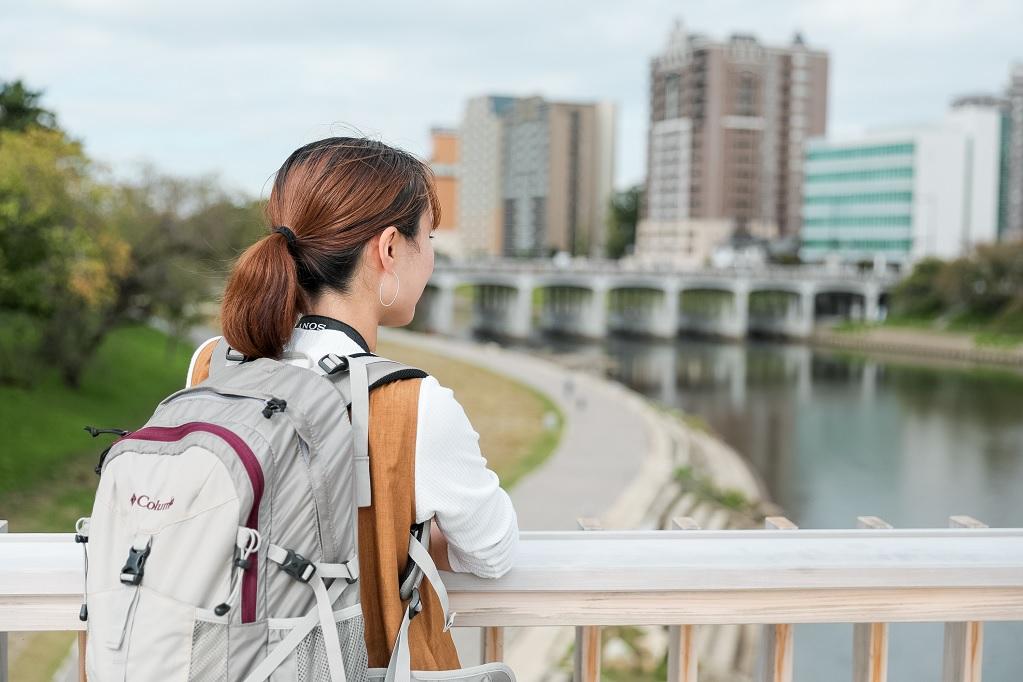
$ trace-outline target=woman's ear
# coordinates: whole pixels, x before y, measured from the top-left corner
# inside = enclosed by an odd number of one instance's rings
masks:
[[[378,255],[382,268],[387,272],[393,265],[395,254],[395,240],[398,232],[395,226],[388,226],[380,235],[378,242]]]

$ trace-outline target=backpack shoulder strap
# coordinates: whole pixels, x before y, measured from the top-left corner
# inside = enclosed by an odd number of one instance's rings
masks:
[[[346,405],[354,408],[352,374],[355,366],[360,364],[364,367],[366,376],[365,387],[368,392],[381,386],[404,379],[426,378],[430,374],[420,369],[368,353],[357,353],[349,356],[327,355],[320,361],[328,366],[332,363],[347,362],[347,369],[326,374],[343,398]],[[357,379],[357,384],[362,385],[361,380]],[[322,363],[320,368],[326,368]],[[355,368],[355,372],[362,371]]]
[[[211,354],[208,376],[215,379],[225,368],[240,364],[245,358],[239,352],[232,349],[229,344],[222,335],[218,341]]]
[[[351,406],[351,421],[355,447],[355,461],[358,507],[370,506],[372,500],[368,448],[369,416],[369,391],[386,384],[405,379],[424,378],[429,375],[422,370],[367,353],[358,353],[342,358],[335,355],[325,356],[320,362],[321,368],[325,368],[324,362],[329,366],[339,366],[338,370],[327,374],[347,405]]]

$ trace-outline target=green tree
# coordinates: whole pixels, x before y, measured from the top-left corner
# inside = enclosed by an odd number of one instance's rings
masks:
[[[21,132],[0,130],[0,382],[30,384],[43,368],[55,368],[68,386],[75,387],[106,334],[122,323],[160,318],[180,334],[200,319],[201,304],[213,299],[231,260],[265,229],[259,203],[223,192],[212,178],[185,180],[144,169],[136,182],[115,184],[101,181],[79,145],[60,132],[32,126]]]
[[[117,297],[110,311],[111,324],[126,319],[146,320],[155,316],[165,320],[175,331],[182,332],[200,320],[199,305],[212,299],[222,283],[230,262],[265,230],[261,203],[223,192],[212,178],[182,179],[161,174],[149,167],[143,170],[138,181],[120,186],[114,190],[110,216],[111,223],[131,249],[131,269],[118,284]]]
[[[639,218],[639,213],[642,191],[641,186],[633,186],[626,190],[614,193],[610,201],[610,210],[608,216],[608,236],[606,248],[608,257],[617,259],[629,253],[635,244],[636,228]]]
[[[946,264],[942,260],[930,258],[921,261],[916,264],[908,277],[900,282],[892,294],[892,313],[900,317],[930,317],[938,315],[943,309],[945,304],[937,288],[937,280]]]
[[[23,131],[33,126],[56,130],[57,126],[55,114],[41,106],[42,92],[32,90],[26,87],[22,81],[18,80],[11,82],[0,82],[0,129],[19,131]]]
[[[78,143],[67,138],[62,132],[30,125],[22,132],[0,129],[0,312],[6,325],[0,337],[0,381],[29,383],[37,367],[32,358],[61,366],[63,343],[52,345],[56,338],[69,336],[79,329],[77,321],[94,317],[114,298],[117,278],[126,272],[128,249],[107,227],[96,208],[103,202],[104,188],[93,182],[90,164]],[[77,377],[65,374],[65,380],[73,384]]]
[[[892,302],[893,311],[896,315],[912,317],[945,317],[959,326],[989,328],[995,331],[1018,333],[1023,330],[1023,242],[979,246],[970,256],[950,261],[928,259],[917,263],[910,275],[900,283],[893,293]]]

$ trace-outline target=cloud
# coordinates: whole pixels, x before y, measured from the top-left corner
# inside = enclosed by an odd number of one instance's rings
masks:
[[[845,2],[822,0],[759,2],[752,0],[638,0],[630,4],[605,0],[521,1],[515,4],[441,0],[428,3],[276,2],[129,2],[125,0],[44,0],[7,6],[0,30],[0,78],[22,77],[47,92],[46,101],[93,154],[117,166],[145,157],[170,172],[193,175],[213,172],[254,195],[291,150],[307,141],[351,126],[425,156],[430,126],[457,123],[467,97],[484,93],[541,94],[554,99],[612,100],[618,104],[618,185],[642,180],[645,160],[649,58],[663,47],[673,20],[681,14],[689,29],[723,39],[732,32],[752,33],[771,43],[788,42],[796,30],[832,55],[830,114],[831,130],[844,131],[938,117],[951,97],[965,91],[997,90],[1006,79],[1009,61],[1023,58],[1016,33],[1023,22],[1023,4],[1007,0],[926,2],[922,0]]]

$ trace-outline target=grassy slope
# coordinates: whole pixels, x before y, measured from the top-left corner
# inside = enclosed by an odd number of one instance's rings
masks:
[[[11,520],[11,530],[70,531],[75,519],[87,512],[97,477],[91,472],[99,453],[111,441],[106,435],[93,440],[82,428],[87,425],[133,429],[146,421],[159,401],[169,393],[182,386],[192,349],[146,327],[128,327],[111,332],[84,377],[80,391],[70,391],[54,376],[43,376],[33,390],[0,386],[0,433],[4,434],[0,451],[0,518]]]

